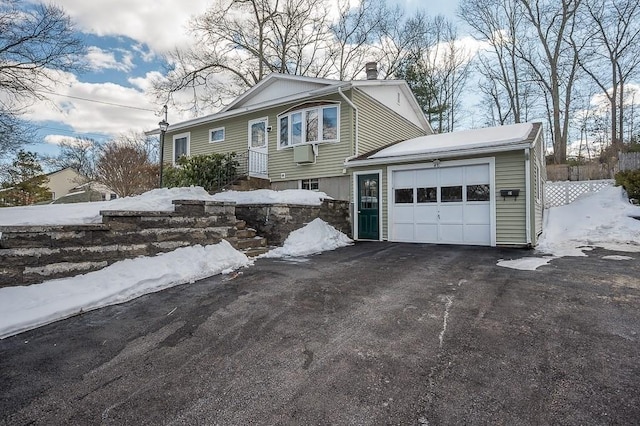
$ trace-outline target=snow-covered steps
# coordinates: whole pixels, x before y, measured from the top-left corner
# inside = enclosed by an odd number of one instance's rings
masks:
[[[204,245],[216,244],[225,238],[238,250],[259,249],[266,246],[266,240],[256,235],[256,230],[246,227],[246,222],[236,220],[234,203],[194,200],[174,201],[176,211],[132,211],[122,210],[101,212],[103,223],[78,225],[31,226],[0,227],[0,287],[37,283],[48,279],[65,277],[96,270],[123,259],[154,255],[197,244]]]

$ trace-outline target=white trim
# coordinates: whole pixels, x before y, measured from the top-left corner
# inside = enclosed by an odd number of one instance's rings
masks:
[[[226,136],[226,131],[224,126],[219,127],[208,129],[209,135],[209,143],[219,143],[224,141]],[[222,130],[223,135],[222,139],[216,140],[212,140],[212,133],[221,130]]]
[[[186,138],[187,147],[186,152],[186,156],[190,156],[190,132],[185,132],[179,134],[173,135],[172,151],[171,153],[172,163],[175,167],[176,163],[175,152],[175,148],[176,139],[179,139]]]
[[[384,199],[382,191],[383,182],[382,179],[382,169],[375,169],[377,170],[359,171],[353,173],[353,182],[352,186],[353,192],[353,232],[354,240],[359,240],[358,229],[358,219],[357,214],[359,200],[358,199],[358,176],[363,175],[377,174],[378,176],[379,187],[378,204],[378,241],[383,241],[383,218],[382,216]]]
[[[359,112],[357,106],[345,95],[340,87],[338,89],[338,93],[350,106],[354,112],[354,125],[355,129],[354,134],[354,155],[350,156],[345,159],[345,164],[350,158],[354,158],[358,156],[359,146]]]
[[[428,163],[391,166],[387,166],[387,237],[388,241],[396,241],[392,234],[393,212],[393,171],[457,167],[470,165],[489,164],[489,175],[491,191],[490,208],[490,222],[491,246],[496,247],[496,236],[497,232],[496,227],[496,201],[497,195],[495,183],[495,157],[484,157],[464,160],[441,161],[437,163],[433,162]]]
[[[276,146],[277,150],[291,149],[296,146],[307,145],[314,145],[330,143],[333,144],[340,142],[340,124],[341,104],[339,101],[320,100],[311,102],[322,103],[311,107],[302,107],[307,103],[302,103],[276,116],[276,131],[277,129]],[[306,138],[306,126],[305,115],[312,110],[318,111],[318,141],[304,141],[294,144],[292,142],[292,122],[291,118],[293,114],[300,113],[302,118],[301,139]],[[322,139],[323,135],[323,113],[324,109],[333,108],[337,108],[336,123],[336,139]],[[287,127],[288,125],[288,145],[281,147],[281,118],[288,117]]]
[[[526,243],[530,246],[532,242],[531,233],[531,195],[532,185],[530,173],[531,173],[531,169],[530,165],[531,161],[530,157],[531,153],[531,149],[527,147],[524,151],[525,161],[525,189],[526,217],[525,227],[526,231]]]
[[[521,143],[500,147],[492,147],[468,149],[453,151],[442,151],[404,156],[390,157],[385,157],[372,159],[354,160],[345,161],[344,167],[358,167],[374,165],[385,165],[395,163],[408,163],[413,162],[417,163],[431,160],[475,155],[492,154],[501,152],[516,151],[522,149],[530,148],[530,143]]]

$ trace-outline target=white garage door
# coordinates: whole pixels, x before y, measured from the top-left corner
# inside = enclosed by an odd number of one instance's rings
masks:
[[[491,245],[491,205],[490,168],[488,163],[464,166],[432,168],[428,169],[396,170],[392,172],[392,183],[391,200],[392,212],[390,236],[393,241],[434,243]]]

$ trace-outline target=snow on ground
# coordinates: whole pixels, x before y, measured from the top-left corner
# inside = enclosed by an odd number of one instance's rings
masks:
[[[184,188],[170,188],[155,189],[135,197],[127,197],[104,202],[65,204],[57,204],[4,208],[0,209],[0,226],[31,225],[62,225],[90,223],[101,223],[100,210],[166,211],[174,211],[172,200],[202,200],[236,202],[238,204],[278,204],[283,203],[309,205],[320,205],[323,199],[330,199],[325,193],[305,190],[287,190],[281,191],[265,190],[246,191],[242,192],[231,191],[210,195],[201,187],[188,187]]]
[[[33,285],[0,288],[0,339],[86,311],[131,300],[142,295],[177,285],[188,283],[220,273],[226,273],[252,263],[245,255],[237,251],[225,240],[216,245],[187,247],[153,257],[142,257],[120,261],[101,270],[73,277],[48,281]],[[324,193],[301,190],[276,191],[262,190],[243,193],[232,191],[219,195],[211,196],[201,188],[155,189],[137,197],[129,197],[108,202],[49,205],[0,209],[0,225],[65,224],[92,223],[100,220],[99,210],[173,210],[172,199],[194,199],[224,201],[234,201],[240,204],[265,203],[320,204],[324,198],[329,198]],[[265,257],[289,257],[304,256],[338,248],[353,243],[349,238],[320,219],[316,219],[304,227],[291,233],[283,246],[267,253]]]
[[[273,258],[306,256],[343,247],[351,244],[354,242],[344,234],[322,220],[317,218],[304,227],[290,233],[282,246],[274,249],[260,256],[265,257]]]
[[[214,275],[228,272],[252,263],[244,254],[237,251],[225,240],[216,245],[187,247],[152,257],[143,257],[119,261],[101,270],[73,277],[47,281],[43,283],[26,286],[8,287],[0,288],[0,339],[83,312],[114,304],[125,302],[146,294],[177,285],[188,283]]]
[[[544,230],[537,247],[537,251],[553,257],[540,258],[540,266],[554,258],[566,256],[586,256],[585,252],[597,247],[613,251],[640,253],[640,221],[633,217],[640,217],[640,208],[629,203],[621,187],[606,187],[595,193],[588,193],[583,195],[570,204],[551,208],[545,211],[545,219]],[[516,261],[499,261],[498,266],[511,267],[529,265],[535,270],[535,261],[524,258],[520,264]],[[633,258],[626,256],[606,256],[602,258],[613,260],[627,260]]]
[[[547,264],[556,257],[545,257],[541,258],[533,257],[523,257],[525,258],[510,260],[500,260],[496,265],[513,269],[524,270],[535,270],[539,267]]]

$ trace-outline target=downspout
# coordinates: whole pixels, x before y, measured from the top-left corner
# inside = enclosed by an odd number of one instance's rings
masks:
[[[355,131],[354,135],[355,143],[354,155],[345,158],[345,164],[349,160],[357,157],[359,150],[359,126],[358,113],[358,109],[354,103],[344,94],[341,87],[338,87],[338,92],[341,97],[348,103],[353,110],[355,115]]]
[[[526,238],[527,246],[531,247],[532,243],[531,232],[531,175],[530,177],[531,169],[531,164],[530,154],[531,148],[527,148],[524,150],[525,160],[525,183],[526,189],[525,193],[526,213]]]

